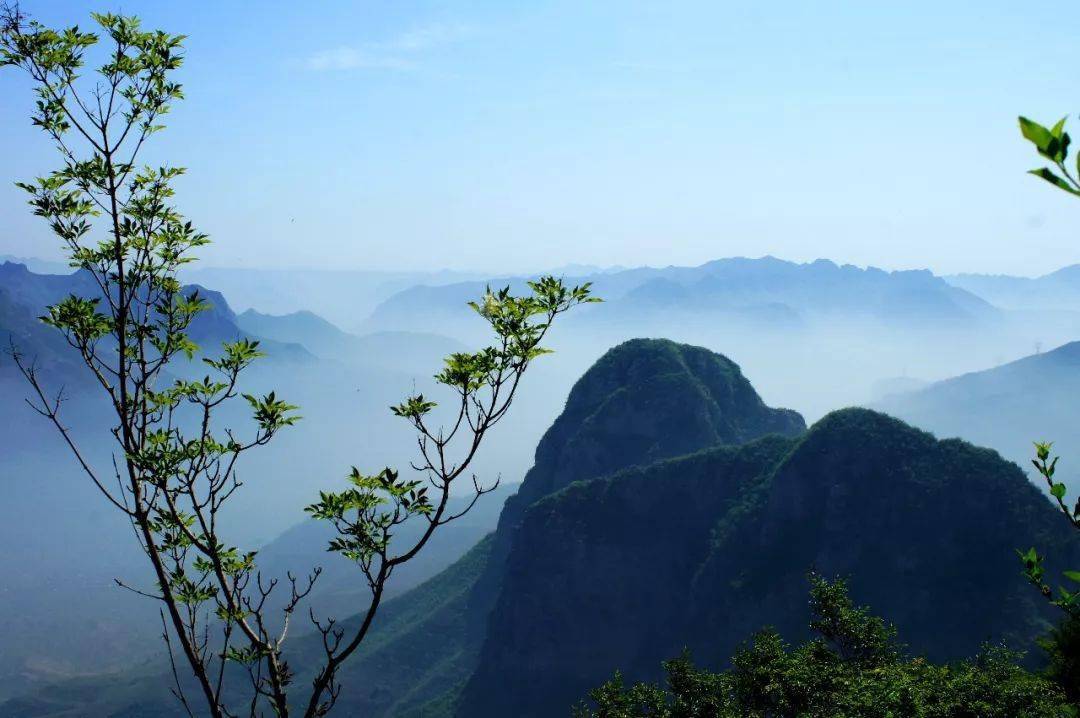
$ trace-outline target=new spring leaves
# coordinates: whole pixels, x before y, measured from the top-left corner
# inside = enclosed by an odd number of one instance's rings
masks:
[[[1067,489],[1065,484],[1055,480],[1059,456],[1051,457],[1052,442],[1035,442],[1036,456],[1032,461],[1034,467],[1047,483],[1051,495],[1069,522],[1076,528],[1080,528],[1080,498],[1070,510],[1065,501]],[[1024,574],[1054,605],[1071,614],[1080,615],[1080,590],[1072,591],[1063,587],[1058,587],[1058,598],[1053,598],[1053,590],[1045,581],[1044,557],[1033,547],[1026,552],[1017,552],[1024,565]],[[1080,584],[1080,571],[1067,570],[1062,573],[1068,580],[1076,584]]]
[[[524,371],[532,360],[550,351],[540,344],[556,316],[577,305],[601,301],[591,295],[590,283],[568,288],[561,280],[548,276],[528,283],[532,295],[514,296],[508,287],[494,292],[489,287],[480,301],[468,305],[489,323],[495,335],[495,343],[478,351],[453,353],[445,359],[444,368],[433,378],[456,393],[456,419],[450,427],[434,430],[425,421],[438,404],[419,393],[390,408],[395,415],[406,419],[417,432],[423,461],[411,465],[414,470],[425,475],[430,483],[417,479],[405,479],[389,467],[374,475],[364,475],[354,466],[348,478],[351,487],[339,492],[320,492],[320,500],[305,509],[312,517],[330,522],[340,535],[329,542],[328,550],[339,553],[369,569],[374,561],[394,563],[387,555],[393,528],[414,516],[425,516],[433,526],[456,518],[444,516],[445,500],[450,484],[465,471],[483,434],[505,414]],[[459,432],[466,438],[464,456],[456,461],[450,458],[449,447]],[[474,488],[478,496],[494,487],[482,489],[473,476]],[[434,488],[442,498],[433,503],[428,488]]]
[[[1053,163],[1057,169],[1057,172],[1047,167],[1030,170],[1030,173],[1075,196],[1080,196],[1080,154],[1075,159],[1075,173],[1069,170],[1067,163],[1069,156],[1068,151],[1072,140],[1065,130],[1066,118],[1062,118],[1052,128],[1047,128],[1021,115],[1019,119],[1020,128],[1024,137],[1033,143],[1039,154]]]

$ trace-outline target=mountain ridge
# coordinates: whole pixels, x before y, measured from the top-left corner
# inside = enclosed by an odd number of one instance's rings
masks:
[[[692,311],[725,311],[737,315],[746,308],[763,305],[785,306],[799,314],[842,311],[859,313],[883,322],[942,321],[995,321],[998,309],[978,296],[951,284],[927,270],[884,270],[873,267],[862,268],[825,259],[800,264],[767,256],[759,258],[736,257],[713,260],[694,267],[636,268],[571,278],[573,282],[592,281],[595,292],[609,303],[603,316],[639,313],[674,304]],[[461,316],[459,300],[480,294],[486,286],[509,285],[517,289],[524,285],[524,277],[504,277],[481,281],[409,288],[391,296],[376,307],[365,324],[371,328],[390,327],[425,328]],[[585,321],[596,312],[585,312],[577,321]],[[653,291],[637,291],[653,282]]]

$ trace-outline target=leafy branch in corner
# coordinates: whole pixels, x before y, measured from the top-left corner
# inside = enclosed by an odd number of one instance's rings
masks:
[[[1018,121],[1022,135],[1034,145],[1038,154],[1052,162],[1057,169],[1057,173],[1046,166],[1029,172],[1074,196],[1080,197],[1080,154],[1075,158],[1076,174],[1071,173],[1067,165],[1071,138],[1064,128],[1067,118],[1063,118],[1050,128],[1021,116]],[[1066,502],[1067,486],[1055,478],[1059,456],[1050,457],[1053,442],[1035,442],[1036,457],[1031,461],[1037,472],[1046,481],[1050,494],[1069,524],[1080,531],[1080,498],[1071,509]],[[1045,581],[1044,557],[1033,547],[1024,552],[1017,551],[1024,565],[1024,574],[1053,604],[1065,611],[1074,619],[1080,619],[1080,589],[1075,590],[1059,587],[1056,599],[1052,589]],[[1069,570],[1062,572],[1070,582],[1080,585],[1080,571]]]
[[[1059,586],[1056,598],[1052,589],[1045,581],[1044,557],[1033,547],[1024,552],[1017,551],[1024,565],[1024,573],[1028,580],[1034,585],[1055,605],[1074,617],[1080,617],[1080,589],[1072,590]],[[1065,484],[1055,479],[1059,456],[1050,457],[1052,442],[1035,442],[1036,456],[1031,462],[1046,482],[1050,493],[1059,509],[1074,528],[1080,530],[1080,497],[1071,509],[1066,503],[1067,488]],[[1070,582],[1080,585],[1080,571],[1067,570],[1062,573]]]

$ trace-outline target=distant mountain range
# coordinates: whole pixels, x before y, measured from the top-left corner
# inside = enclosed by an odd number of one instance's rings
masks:
[[[397,292],[416,285],[436,286],[460,282],[481,280],[486,276],[482,273],[444,270],[431,272],[349,270],[261,269],[221,268],[198,266],[184,270],[182,276],[185,281],[222,288],[230,304],[242,310],[253,309],[271,314],[282,315],[306,310],[317,314],[350,331],[361,330],[360,324],[376,305]]]
[[[999,307],[1006,309],[1027,309],[1080,311],[1080,265],[1071,265],[1048,274],[1033,278],[1006,275],[960,274],[943,277],[948,283],[977,295]]]
[[[746,302],[740,295],[750,287],[771,296],[764,303],[774,302],[778,292],[768,284],[786,278],[801,284],[848,282],[855,292],[857,283],[870,290],[869,305],[879,304],[880,279],[891,278],[892,287],[901,294],[923,282],[923,290],[939,279],[1001,309],[1080,309],[1080,265],[1071,265],[1039,277],[967,273],[936,277],[927,270],[889,272],[870,267],[865,269],[821,259],[803,265],[766,256],[758,259],[738,258],[718,259],[696,267],[629,267],[568,264],[542,272],[570,278],[591,278],[614,299],[655,281],[657,285],[643,290],[642,300],[673,301],[684,299],[679,289],[690,290],[698,281],[710,277],[725,281],[714,300],[754,304],[762,300]],[[467,283],[482,287],[484,283],[503,283],[522,279],[527,273],[499,275],[482,272],[445,270],[425,272],[368,270],[266,269],[200,266],[184,270],[186,281],[224,290],[231,306],[279,315],[308,310],[352,331],[381,303],[416,286],[436,287]],[[67,274],[71,271],[64,262],[0,254],[0,262],[22,264],[38,274]],[[936,309],[938,288],[932,288],[923,307]],[[808,287],[790,287],[778,293],[789,299]],[[952,295],[956,301],[974,311],[969,298]],[[827,304],[842,299],[838,296],[815,298]],[[806,296],[792,305],[807,305]],[[890,307],[882,307],[885,317],[891,313]],[[900,307],[905,312],[914,308]]]
[[[84,378],[65,340],[56,332],[43,324],[38,318],[40,309],[36,310],[17,300],[17,296],[8,286],[0,285],[0,382],[22,380],[12,359],[11,350],[20,351],[20,347],[28,347],[32,353],[29,359],[33,359],[42,370],[52,376],[62,378],[63,383],[75,385],[82,383]],[[1,272],[8,265],[0,265]]]
[[[25,265],[7,262],[0,264],[0,287],[10,303],[20,308],[23,315],[17,326],[24,327],[28,315],[32,324],[42,327],[37,317],[45,313],[47,306],[56,303],[71,294],[91,298],[102,297],[102,292],[89,273],[78,271],[61,274],[41,274],[30,271]],[[222,342],[252,335],[239,327],[236,316],[220,293],[195,285],[186,285],[183,289],[184,293],[197,292],[208,303],[208,310],[197,315],[189,330],[191,337],[206,348],[213,350]],[[301,346],[262,337],[265,349],[274,361],[308,361],[312,356]],[[11,315],[12,329],[17,319]],[[0,322],[0,329],[8,326]],[[36,342],[27,347],[36,348]]]
[[[348,333],[312,312],[302,311],[284,315],[267,315],[250,309],[236,316],[235,322],[244,332],[278,341],[298,344],[324,359],[346,363],[354,366],[401,371],[413,371],[427,375],[433,374],[441,358],[455,352],[465,351],[467,347],[460,342],[440,334],[397,331],[383,331],[360,335]]]
[[[841,265],[825,260],[799,264],[771,257],[719,259],[696,267],[636,268],[569,266],[557,268],[570,282],[591,281],[605,304],[583,308],[559,324],[558,395],[607,347],[637,336],[665,337],[721,350],[752,370],[756,384],[765,396],[779,398],[813,419],[840,405],[864,404],[881,395],[880,381],[902,376],[931,381],[992,366],[1023,356],[1039,346],[1053,346],[1080,337],[1080,313],[1062,309],[1018,309],[997,306],[978,292],[956,285],[963,277],[943,278],[926,271],[890,271]],[[355,362],[359,357],[412,356],[394,345],[397,336],[410,348],[425,335],[432,335],[430,347],[442,346],[440,336],[472,347],[488,341],[487,328],[465,305],[491,285],[526,291],[523,276],[492,277],[460,272],[411,273],[302,270],[249,270],[204,268],[187,272],[188,279],[223,291],[232,304],[246,310],[234,321],[248,333],[297,343],[325,358]],[[356,350],[349,346],[356,334],[381,338]],[[797,365],[816,377],[812,384],[790,366]],[[558,406],[543,404],[547,422],[554,417]],[[1071,269],[1050,276],[1067,277]]]
[[[595,293],[606,301],[575,313],[557,329],[560,352],[577,351],[569,377],[578,375],[600,355],[597,349],[640,336],[664,337],[721,351],[749,369],[762,396],[785,402],[813,420],[840,406],[864,405],[882,395],[883,382],[898,377],[932,381],[997,365],[1028,354],[1039,346],[1051,346],[1080,337],[1080,313],[1003,309],[926,271],[890,272],[839,265],[823,260],[802,264],[766,257],[722,259],[695,267],[641,268],[567,279],[572,282],[593,281]],[[464,305],[484,290],[485,283],[461,283],[443,286],[417,286],[398,293],[379,305],[363,325],[368,332],[389,329],[442,333],[469,343],[481,340],[484,326]],[[491,285],[527,291],[521,278],[491,279]]]
[[[783,330],[807,320],[836,317],[905,325],[912,323],[955,326],[965,322],[994,320],[998,311],[986,301],[965,290],[953,286],[926,270],[888,272],[878,269],[839,265],[825,259],[801,265],[771,257],[757,259],[735,258],[718,260],[694,267],[640,268],[568,278],[572,282],[592,281],[595,293],[608,303],[602,310],[595,307],[588,317],[602,316],[604,322],[619,322],[632,318],[638,321],[674,314],[727,316],[728,320],[776,326]],[[397,293],[377,306],[365,325],[370,329],[405,328],[422,331],[467,316],[462,302],[484,291],[485,282],[469,282],[438,286],[416,286]],[[523,287],[523,278],[491,279],[485,284]]]
[[[9,263],[20,264],[24,265],[31,271],[40,274],[67,274],[71,273],[72,269],[66,262],[51,260],[46,260],[30,257],[22,257],[6,254],[0,254],[0,264]]]

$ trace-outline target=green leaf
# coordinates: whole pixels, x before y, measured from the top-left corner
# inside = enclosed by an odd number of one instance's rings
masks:
[[[1044,155],[1050,146],[1056,139],[1051,131],[1042,125],[1020,115],[1019,120],[1019,125],[1023,136],[1034,144],[1037,150]]]
[[[1072,186],[1064,179],[1055,174],[1047,167],[1031,170],[1028,173],[1040,178],[1073,195],[1080,196],[1080,191]]]
[[[1073,582],[1080,583],[1080,571],[1067,570],[1063,572],[1064,576]]]
[[[1051,488],[1051,493],[1056,499],[1061,500],[1065,496],[1066,492],[1066,488],[1065,484],[1061,483],[1055,483]]]
[[[1068,133],[1064,132],[1064,128],[1067,118],[1061,119],[1050,131],[1057,142],[1057,146],[1053,158],[1055,162],[1062,163],[1067,159],[1068,153],[1068,149],[1071,143],[1071,139]]]

